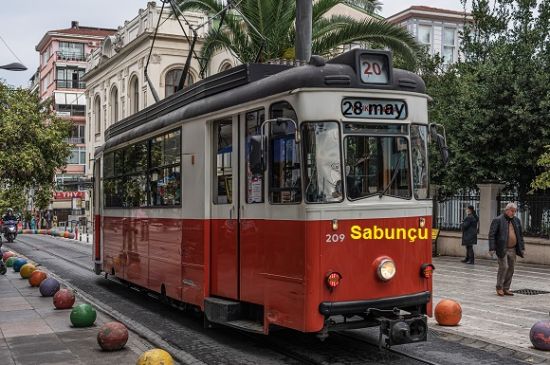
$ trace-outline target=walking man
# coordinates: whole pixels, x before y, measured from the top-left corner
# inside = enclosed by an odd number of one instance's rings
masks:
[[[525,248],[522,233],[521,223],[515,215],[517,211],[517,205],[514,203],[508,203],[503,214],[500,215],[492,221],[489,234],[489,249],[492,256],[496,252],[498,259],[498,269],[496,289],[497,295],[502,296],[506,295],[511,296],[515,295],[510,290],[510,288],[516,260],[516,256],[524,257]]]

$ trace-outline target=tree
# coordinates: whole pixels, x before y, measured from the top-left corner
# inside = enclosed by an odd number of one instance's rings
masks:
[[[346,3],[350,5],[355,6],[374,14],[380,12],[382,9],[382,2],[378,1],[374,1],[354,0],[347,0]]]
[[[498,180],[517,190],[522,200],[530,189],[530,184],[540,170],[537,160],[546,145],[550,144],[550,124],[548,118],[550,114],[550,45],[548,37],[550,12],[548,0],[537,2],[528,0],[504,1],[472,0],[472,23],[466,25],[463,37],[462,60],[437,77],[436,82],[428,83],[428,91],[435,101],[430,106],[431,120],[441,122],[446,126],[452,157],[451,163],[435,180],[451,191],[460,188],[475,187],[477,183],[489,180]]]
[[[241,0],[233,3],[239,11],[231,10],[226,14],[219,32],[217,27],[213,27],[205,38],[200,57],[202,61],[207,63],[218,50],[226,49],[233,53],[242,63],[254,62],[258,54],[261,61],[279,58],[292,59],[294,54],[296,0]],[[345,4],[346,0],[318,0],[313,3],[312,53],[326,56],[332,54],[338,47],[355,42],[363,42],[374,43],[391,49],[402,56],[408,63],[414,63],[418,45],[406,29],[377,19],[367,19],[359,21],[347,16],[336,15],[326,18],[327,13],[340,4]],[[180,10],[198,10],[213,14],[223,11],[225,0],[178,0]],[[361,0],[363,4],[375,4],[375,1]]]
[[[534,190],[543,190],[550,189],[550,146],[546,146],[546,150],[539,158],[536,164],[544,170],[535,178],[535,180],[531,184],[531,188]]]
[[[26,89],[10,89],[0,81],[0,209],[15,205],[20,209],[25,200],[21,198],[25,192],[32,188],[50,197],[53,185],[54,173],[66,164],[66,160],[70,154],[70,146],[65,140],[70,134],[71,126],[70,122],[57,118],[48,105],[41,104],[37,95]]]

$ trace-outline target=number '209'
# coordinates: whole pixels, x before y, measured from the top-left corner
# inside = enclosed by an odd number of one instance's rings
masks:
[[[345,239],[345,234],[326,234],[326,242],[329,243],[334,243],[343,242]]]

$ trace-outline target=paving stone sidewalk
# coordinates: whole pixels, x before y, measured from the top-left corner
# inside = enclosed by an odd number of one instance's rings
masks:
[[[4,365],[50,365],[113,364],[135,364],[141,353],[154,347],[147,342],[131,332],[126,346],[123,350],[114,352],[103,352],[97,343],[96,337],[101,324],[114,320],[99,312],[94,326],[90,328],[72,328],[69,317],[70,310],[55,310],[52,298],[41,297],[38,288],[29,287],[28,280],[22,278],[9,267],[7,274],[0,276],[0,363]],[[75,305],[83,302],[78,296]]]
[[[545,358],[550,364],[550,353],[534,349],[529,338],[529,333],[533,324],[540,320],[550,320],[549,312],[550,308],[550,294],[530,295],[520,295],[499,297],[495,292],[496,276],[498,265],[496,260],[486,259],[476,259],[475,265],[462,264],[460,257],[434,257],[433,262],[436,268],[434,276],[434,304],[445,298],[456,300],[461,304],[463,312],[462,319],[459,326],[453,327],[438,326],[434,318],[430,318],[430,327],[434,330],[465,337],[464,343],[477,341],[476,346],[481,347],[492,343],[495,350],[520,352],[525,354],[524,358],[528,359],[529,355],[538,358],[537,362]],[[515,270],[511,290],[524,289],[532,289],[550,292],[550,266],[537,265],[523,263],[518,259]]]

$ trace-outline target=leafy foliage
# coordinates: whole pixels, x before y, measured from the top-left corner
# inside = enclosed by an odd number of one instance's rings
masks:
[[[242,63],[253,62],[259,54],[259,61],[281,58],[289,59],[294,58],[294,43],[296,35],[295,22],[296,0],[243,0],[235,2],[238,11],[232,10],[227,13],[220,31],[214,26],[205,39],[200,56],[203,62],[208,62],[216,52],[226,49],[233,53]],[[346,0],[318,0],[313,3],[312,54],[329,55],[339,47],[354,42],[374,43],[389,48],[398,53],[409,62],[414,62],[418,46],[413,37],[404,28],[375,19],[356,20],[347,16],[326,16],[336,5],[345,4]],[[211,14],[220,12],[224,6],[224,0],[178,0],[180,10],[200,10]],[[376,1],[364,0],[359,2],[376,6]]]
[[[40,103],[38,96],[25,89],[10,89],[0,81],[0,209],[8,206],[19,207],[24,203],[23,194],[31,188],[47,196],[48,203],[51,196],[52,185],[55,171],[65,165],[70,152],[70,145],[64,140],[69,136],[71,128],[70,122],[56,118],[49,107]]]
[[[433,180],[451,191],[466,187],[475,187],[477,183],[492,180],[504,182],[510,187],[517,188],[521,196],[529,191],[531,182],[540,170],[537,160],[546,145],[550,144],[550,124],[547,117],[550,111],[550,66],[548,62],[550,51],[548,35],[550,11],[548,0],[538,2],[525,0],[505,1],[473,0],[472,9],[473,22],[465,27],[462,47],[463,59],[443,73],[435,74],[427,80],[428,92],[434,99],[430,106],[431,120],[441,122],[446,126],[452,161],[444,171],[436,171]]]

